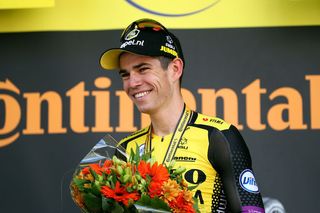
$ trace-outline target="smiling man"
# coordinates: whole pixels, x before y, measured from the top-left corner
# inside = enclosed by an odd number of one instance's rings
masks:
[[[199,208],[201,212],[236,212],[259,213],[264,212],[262,200],[254,175],[249,151],[241,135],[235,127],[218,118],[204,115],[189,109],[184,102],[181,92],[181,81],[185,63],[179,40],[160,23],[150,19],[142,19],[134,22],[125,29],[120,39],[121,43],[120,47],[107,50],[102,56],[100,61],[103,68],[109,70],[118,70],[123,82],[123,88],[140,111],[149,115],[152,123],[147,127],[136,132],[125,138],[120,142],[128,151],[138,144],[141,151],[149,151],[154,150],[152,153],[158,161],[167,164],[174,160],[176,161],[176,166],[186,167],[183,177],[189,186],[197,186],[193,191],[199,202]]]

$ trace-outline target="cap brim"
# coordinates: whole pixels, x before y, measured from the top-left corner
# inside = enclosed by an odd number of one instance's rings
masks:
[[[100,59],[100,65],[101,65],[103,69],[110,70],[120,69],[119,68],[119,58],[120,54],[124,52],[129,52],[127,51],[122,49],[116,48],[112,48],[114,49],[110,49],[103,53]]]

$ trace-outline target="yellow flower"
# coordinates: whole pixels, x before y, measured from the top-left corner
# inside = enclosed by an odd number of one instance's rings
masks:
[[[183,179],[182,180],[180,184],[183,189],[187,189],[188,185],[186,181]]]
[[[173,200],[178,196],[179,192],[179,186],[176,181],[170,179],[164,183],[162,187],[162,193],[165,201],[169,202]]]
[[[72,191],[71,192],[73,200],[77,203],[80,208],[83,208],[84,206],[84,202],[80,192],[77,187],[73,184],[70,186],[72,187]]]
[[[87,183],[82,186],[85,188],[91,188],[91,184],[90,184]]]
[[[184,190],[183,195],[184,200],[190,203],[193,203],[193,197],[191,191],[188,191]]]
[[[94,182],[94,177],[90,174],[86,174],[84,178],[86,180],[88,180],[92,182],[93,180]]]

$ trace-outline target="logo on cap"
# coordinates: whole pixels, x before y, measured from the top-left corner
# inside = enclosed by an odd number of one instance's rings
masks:
[[[139,29],[134,29],[128,33],[125,38],[125,40],[130,40],[137,37],[140,31]]]
[[[169,36],[166,36],[167,41],[171,44],[173,43],[173,42],[172,38],[168,35]]]

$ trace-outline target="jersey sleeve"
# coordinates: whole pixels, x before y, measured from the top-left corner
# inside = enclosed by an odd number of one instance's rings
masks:
[[[221,131],[215,128],[210,134],[210,146],[212,146],[208,154],[209,159],[211,163],[217,171],[222,181],[228,204],[231,212],[242,212],[247,213],[251,212],[258,213],[264,213],[264,209],[262,199],[254,175],[252,168],[252,162],[248,148],[243,138],[237,129],[237,128],[232,125],[227,129]]]

